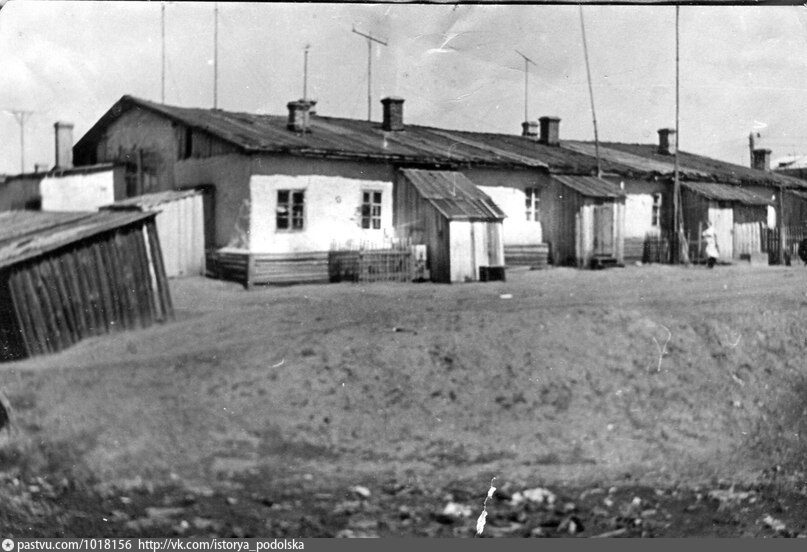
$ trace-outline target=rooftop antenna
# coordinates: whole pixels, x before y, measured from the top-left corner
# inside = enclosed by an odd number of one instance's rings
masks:
[[[375,42],[387,47],[387,42],[381,40],[375,37],[370,34],[366,34],[356,30],[354,25],[352,32],[366,38],[368,47],[368,115],[367,120],[371,122],[372,104],[372,43]]]
[[[525,100],[524,111],[525,115],[524,117],[524,121],[529,121],[528,112],[528,78],[529,72],[528,70],[530,62],[531,63],[536,66],[535,62],[525,55],[517,50],[514,50],[525,60]]]
[[[162,44],[161,53],[161,103],[165,104],[165,71],[166,63],[165,52],[166,48],[165,39],[165,2],[161,2],[161,46]]]
[[[5,109],[4,111],[14,117],[20,127],[20,138],[21,160],[20,172],[21,174],[25,172],[25,124],[30,117],[35,111],[16,109]]]
[[[579,5],[579,11],[582,35],[582,39],[586,66],[588,84],[590,99],[593,122],[595,142],[595,153],[597,168],[597,177],[602,178],[602,172],[599,151],[598,131],[595,108],[588,53],[582,5]]]
[[[218,2],[214,2],[214,84],[213,96],[214,94],[213,108],[216,109],[218,104],[217,99],[218,77]]]
[[[308,72],[308,57],[310,46],[310,44],[306,44],[304,48],[304,72],[303,95],[303,100],[306,101],[308,100],[307,88]]]

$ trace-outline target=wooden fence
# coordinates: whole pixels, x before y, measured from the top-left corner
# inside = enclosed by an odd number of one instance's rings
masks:
[[[763,240],[763,252],[768,252],[769,264],[781,264],[782,259],[788,265],[794,262],[801,262],[798,256],[798,251],[800,243],[807,237],[807,229],[803,226],[786,226],[781,229],[778,227],[765,229]],[[782,237],[784,237],[784,252],[779,252],[782,245]]]
[[[344,281],[357,282],[370,282],[387,281],[406,282],[415,279],[414,254],[408,247],[407,249],[388,249],[352,251],[348,250],[336,251],[331,251],[328,256],[330,282],[340,282]]]

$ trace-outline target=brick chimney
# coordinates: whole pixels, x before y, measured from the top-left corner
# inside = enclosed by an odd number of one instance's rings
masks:
[[[55,169],[67,169],[73,167],[73,160],[72,156],[73,140],[72,132],[74,127],[73,123],[65,122],[57,122],[54,124],[55,132]]]
[[[559,146],[559,128],[560,118],[552,116],[546,116],[539,118],[540,130],[539,142],[546,145],[555,146]]]
[[[675,155],[675,144],[676,130],[669,128],[663,128],[658,130],[659,139],[658,146],[658,153],[665,155]]]
[[[290,130],[301,133],[306,132],[310,132],[309,120],[311,115],[315,114],[314,107],[317,101],[311,100],[306,100],[303,99],[287,103],[289,113],[287,127]]]
[[[766,171],[770,171],[770,165],[771,149],[754,149],[752,152],[752,168],[759,170]]]
[[[404,130],[403,115],[403,107],[404,99],[397,97],[386,97],[381,100],[383,107],[383,112],[382,129],[386,131],[399,131]]]
[[[538,121],[526,121],[522,123],[522,136],[531,138],[537,141],[539,130],[539,125]]]

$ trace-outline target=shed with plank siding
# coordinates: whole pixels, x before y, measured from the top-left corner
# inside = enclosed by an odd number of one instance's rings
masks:
[[[425,244],[427,248],[427,263],[432,279],[438,282],[454,282],[475,281],[481,279],[482,267],[499,268],[503,273],[504,261],[504,248],[502,234],[502,221],[505,215],[493,201],[463,174],[455,171],[440,171],[413,169],[402,169],[395,183],[394,202],[394,223],[398,237],[408,239],[414,244]]]
[[[625,194],[617,185],[602,179],[588,176],[553,175],[549,185],[543,189],[541,203],[547,207],[542,213],[542,222],[544,229],[544,240],[550,243],[550,251],[555,265],[572,265],[580,267],[589,267],[595,259],[610,259],[619,264],[623,263]]]
[[[690,243],[699,243],[698,232],[704,230],[707,221],[713,223],[720,260],[729,263],[742,255],[761,253],[761,227],[767,223],[768,215],[768,206],[772,204],[771,200],[742,187],[709,182],[682,182],[682,211],[685,230],[688,234]],[[703,251],[691,251],[690,256],[697,261],[701,256]]]
[[[49,213],[22,211],[0,213],[0,361],[59,351],[87,337],[123,330],[145,327],[174,316],[154,219],[154,212]]]
[[[142,195],[120,201],[105,207],[106,210],[121,211],[156,211],[156,227],[163,253],[166,275],[170,277],[177,277],[204,274],[205,252],[205,234],[203,196],[202,191],[190,190],[168,191]]]

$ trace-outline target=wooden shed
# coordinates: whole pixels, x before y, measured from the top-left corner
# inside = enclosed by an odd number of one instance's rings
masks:
[[[602,179],[588,176],[553,175],[549,185],[543,189],[541,203],[546,206],[543,218],[545,233],[544,240],[550,243],[550,253],[555,265],[571,265],[580,267],[603,266],[623,263],[625,194],[617,185]]]
[[[761,253],[761,227],[767,223],[768,215],[768,206],[772,204],[771,200],[742,187],[708,182],[686,182],[681,183],[682,197],[682,210],[685,231],[691,244],[699,242],[698,232],[704,230],[707,220],[715,226],[720,261],[730,262],[742,256]],[[703,251],[691,251],[690,256],[696,261]]]
[[[154,219],[154,212],[49,213],[25,211],[0,212],[0,361],[59,351],[86,337],[122,330],[144,327],[174,316]]]
[[[504,249],[502,233],[502,221],[505,216],[499,207],[471,181],[461,173],[453,171],[439,171],[415,169],[401,169],[396,180],[394,196],[394,223],[398,237],[408,239],[414,244],[425,244],[427,248],[427,264],[433,281],[441,282],[459,282],[495,279],[504,279]]]
[[[157,211],[156,227],[163,253],[166,275],[170,277],[177,277],[204,274],[205,254],[205,233],[203,195],[201,191],[191,190],[169,191],[141,195],[119,201],[103,208],[118,211]]]

